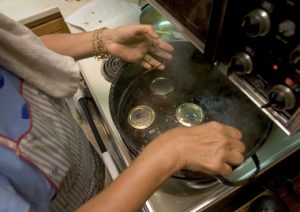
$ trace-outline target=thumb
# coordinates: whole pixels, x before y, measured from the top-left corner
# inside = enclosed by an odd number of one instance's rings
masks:
[[[149,36],[153,39],[158,39],[159,37],[159,36],[155,31],[151,25],[141,25],[140,28],[139,32],[143,34],[147,34]]]

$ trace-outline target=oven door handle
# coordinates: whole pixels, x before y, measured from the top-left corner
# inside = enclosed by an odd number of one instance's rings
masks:
[[[250,182],[251,181],[255,178],[260,171],[260,164],[258,156],[254,153],[251,157],[254,162],[256,169],[254,173],[249,177],[245,179],[236,181],[232,181],[220,175],[216,176],[216,179],[220,182],[225,185],[232,186],[240,186]]]
[[[81,109],[82,114],[87,121],[91,129],[95,139],[97,143],[101,153],[100,155],[110,175],[113,180],[117,178],[119,174],[119,172],[113,159],[111,155],[107,150],[103,141],[98,131],[93,119],[86,105],[86,101],[85,97],[82,93],[81,91],[77,91],[77,100]]]

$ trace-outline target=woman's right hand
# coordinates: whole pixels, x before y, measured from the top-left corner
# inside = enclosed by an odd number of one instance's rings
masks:
[[[199,126],[173,129],[166,132],[149,144],[146,147],[133,162],[119,177],[97,196],[86,203],[78,211],[139,211],[145,202],[159,187],[166,179],[175,172],[181,169],[187,169],[201,172],[212,175],[229,175],[232,171],[231,165],[237,165],[243,162],[244,159],[243,154],[245,147],[241,140],[241,133],[234,128],[215,122],[210,122]]]
[[[193,127],[185,127],[172,129],[161,136],[156,140],[162,144],[163,152],[170,154],[164,154],[172,160],[175,167],[175,170],[186,169],[194,171],[199,171],[211,175],[218,175],[227,176],[232,173],[232,167],[241,164],[244,160],[243,154],[245,151],[245,146],[241,140],[242,138],[241,132],[233,127],[216,122],[211,122]]]

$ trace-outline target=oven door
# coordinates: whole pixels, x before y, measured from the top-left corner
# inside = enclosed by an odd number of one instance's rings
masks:
[[[200,0],[189,0],[185,1],[177,0],[149,0],[150,4],[154,6],[160,13],[173,23],[176,28],[180,31],[203,53],[205,57],[208,61],[213,62],[215,57],[223,26],[221,25],[223,24],[228,1]]]

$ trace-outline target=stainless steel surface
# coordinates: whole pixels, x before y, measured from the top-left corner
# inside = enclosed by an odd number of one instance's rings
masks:
[[[270,90],[269,95],[273,93],[274,92],[278,94],[284,101],[284,105],[283,105],[280,107],[279,107],[275,105],[274,108],[275,108],[279,111],[281,111],[287,109],[292,109],[296,104],[296,98],[294,94],[291,89],[283,85],[279,84],[275,86]]]
[[[243,69],[238,71],[237,74],[250,74],[252,72],[253,68],[253,64],[251,58],[248,53],[243,52],[239,52],[232,58],[229,64],[230,67],[232,63],[238,62],[238,63],[242,64]]]
[[[256,9],[247,14],[242,24],[242,28],[243,27],[251,22],[257,21],[256,22],[258,23],[259,27],[257,31],[253,32],[248,32],[247,34],[251,37],[258,37],[267,35],[270,30],[271,26],[271,22],[269,16],[267,12],[261,9]]]
[[[231,74],[228,78],[242,91],[259,107],[260,107],[263,112],[277,125],[288,135],[291,135],[295,133],[299,130],[298,127],[292,128],[294,127],[290,126],[288,120],[277,111],[270,107],[264,108],[263,106],[267,104],[268,104],[268,100],[266,99],[262,96],[246,81],[239,77],[235,74]],[[218,66],[219,70],[226,74],[228,69],[224,64],[219,64]]]

